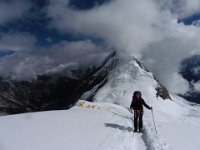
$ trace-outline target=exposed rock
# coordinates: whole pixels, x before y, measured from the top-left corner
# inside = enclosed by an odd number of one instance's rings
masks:
[[[97,90],[102,86],[110,70],[114,68],[117,63],[117,59],[113,59],[117,53],[113,52],[106,58],[102,64],[97,67],[88,68],[86,71],[80,70],[82,69],[76,70],[71,70],[75,78],[70,78],[59,74],[44,75],[38,76],[38,78],[34,80],[30,81],[17,81],[0,79],[0,111],[7,112],[12,114],[33,111],[38,111],[60,109],[65,109],[73,106],[83,93],[91,89],[95,86],[97,86]]]

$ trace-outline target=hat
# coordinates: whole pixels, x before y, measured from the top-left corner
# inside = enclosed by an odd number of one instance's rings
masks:
[[[143,94],[139,91],[135,91],[134,93],[134,97],[138,95],[141,97],[142,95]]]

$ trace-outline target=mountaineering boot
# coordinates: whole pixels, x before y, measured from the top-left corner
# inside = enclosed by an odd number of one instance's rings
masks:
[[[143,128],[141,128],[140,127],[139,132],[142,132],[140,133],[144,132]]]
[[[137,129],[134,129],[134,132],[137,132]]]

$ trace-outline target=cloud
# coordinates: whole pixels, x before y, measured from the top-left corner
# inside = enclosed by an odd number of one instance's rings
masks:
[[[200,81],[199,81],[195,83],[194,84],[194,89],[198,92],[200,92]]]
[[[28,11],[30,7],[30,5],[27,1],[23,0],[20,0],[16,1],[0,1],[0,25],[4,25],[9,22],[14,20],[18,19],[24,15],[26,11]]]
[[[71,42],[63,41],[59,43],[54,45],[50,48],[45,49],[41,48],[35,49],[31,51],[20,51],[10,56],[4,57],[0,59],[0,76],[6,77],[10,77],[11,79],[18,80],[30,80],[40,75],[48,73],[54,73],[57,71],[67,71],[66,74],[70,74],[69,70],[72,68],[81,68],[83,69],[89,66],[91,67],[94,66],[103,60],[107,56],[109,51],[106,47],[94,45],[90,40],[81,41]]]
[[[48,48],[42,48],[37,45],[37,41],[33,36],[23,33],[10,33],[6,35],[1,35],[0,40],[0,49],[12,49],[18,53],[0,59],[0,75],[9,76],[13,79],[28,79],[35,78],[39,74],[60,71],[73,67],[86,66],[100,62],[108,53],[111,47],[116,49],[121,57],[125,57],[134,56],[143,61],[156,75],[167,88],[172,92],[182,94],[186,92],[189,86],[187,81],[178,74],[181,61],[185,58],[200,53],[200,45],[198,39],[200,39],[200,27],[196,25],[186,26],[182,23],[178,23],[178,19],[187,17],[199,11],[199,0],[162,0],[164,1],[156,0],[114,0],[94,8],[87,10],[81,10],[70,8],[68,0],[50,0],[48,7],[45,7],[46,13],[51,20],[50,27],[55,28],[61,33],[70,33],[79,35],[83,35],[101,38],[106,41],[106,46],[102,46],[96,45],[89,40],[78,41],[72,42],[62,41]],[[27,9],[21,1],[18,4],[12,0],[10,4],[2,2],[2,13],[0,25],[6,23],[22,16]],[[20,10],[17,16],[9,17],[15,14],[6,11],[6,6],[15,10]],[[8,17],[4,17],[6,13]]]
[[[200,12],[200,0],[156,0],[157,4],[158,2],[159,4],[162,8],[163,9],[168,10],[170,11],[180,19],[191,16],[192,15]]]
[[[136,55],[140,55],[139,50],[143,48],[148,44],[158,40],[160,37],[157,33],[157,29],[153,27],[153,26],[158,24],[157,19],[159,15],[155,4],[148,0],[140,1],[126,0],[122,1],[116,0],[93,9],[86,11],[81,11],[73,10],[67,7],[68,2],[63,0],[57,1],[53,0],[50,5],[48,9],[48,14],[53,20],[52,26],[56,27],[61,32],[66,32],[79,33],[87,35],[98,36],[106,39],[108,43],[112,43],[115,48],[134,53]],[[149,35],[154,35],[154,38],[153,38]],[[147,9],[149,11],[143,11]]]
[[[187,81],[181,77],[178,73],[179,72],[180,64],[183,59],[193,55],[198,54],[200,53],[200,45],[198,41],[199,37],[199,29],[195,27],[186,26],[182,25],[179,25],[172,30],[168,30],[167,34],[164,39],[156,43],[151,44],[150,46],[142,51],[143,56],[143,60],[144,62],[155,74],[170,91],[173,92],[177,93],[177,89],[178,90],[180,91],[178,93],[182,94],[187,91],[185,90],[189,87]],[[182,83],[182,86],[177,86],[177,83]]]
[[[193,68],[193,72],[195,75],[199,75],[200,73],[200,66]]]
[[[14,51],[29,50],[33,49],[35,47],[37,40],[35,37],[26,33],[7,33],[0,36],[0,51],[10,50]]]
[[[143,60],[146,65],[156,74],[161,81],[171,92],[180,93],[186,92],[189,87],[187,81],[182,78],[178,73],[179,71],[180,63],[183,59],[192,55],[200,53],[200,45],[198,40],[200,37],[200,28],[194,25],[186,26],[182,23],[178,23],[178,19],[186,17],[198,12],[200,5],[199,0],[190,0],[192,1],[182,0],[178,1],[172,0],[166,0],[162,1],[156,0],[144,0],[140,1],[134,0],[115,0],[100,6],[89,10],[74,10],[68,7],[68,1],[62,0],[54,1],[56,0],[51,0],[48,10],[48,14],[53,20],[51,26],[54,27],[61,32],[80,34],[100,37],[106,40],[107,44],[113,46],[121,55],[123,57],[132,55]]]
[[[169,79],[172,81],[167,80],[169,81],[167,82],[173,82],[173,84],[167,84],[169,89],[171,90],[171,92],[182,94],[184,94],[188,91],[189,87],[189,83],[181,77],[181,75],[176,73],[175,71],[172,75],[171,74]]]

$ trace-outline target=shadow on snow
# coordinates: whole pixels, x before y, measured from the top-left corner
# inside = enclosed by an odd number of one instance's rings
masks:
[[[110,123],[105,123],[105,127],[108,127],[118,129],[124,131],[133,132],[133,131],[132,127],[127,127],[116,124]]]

